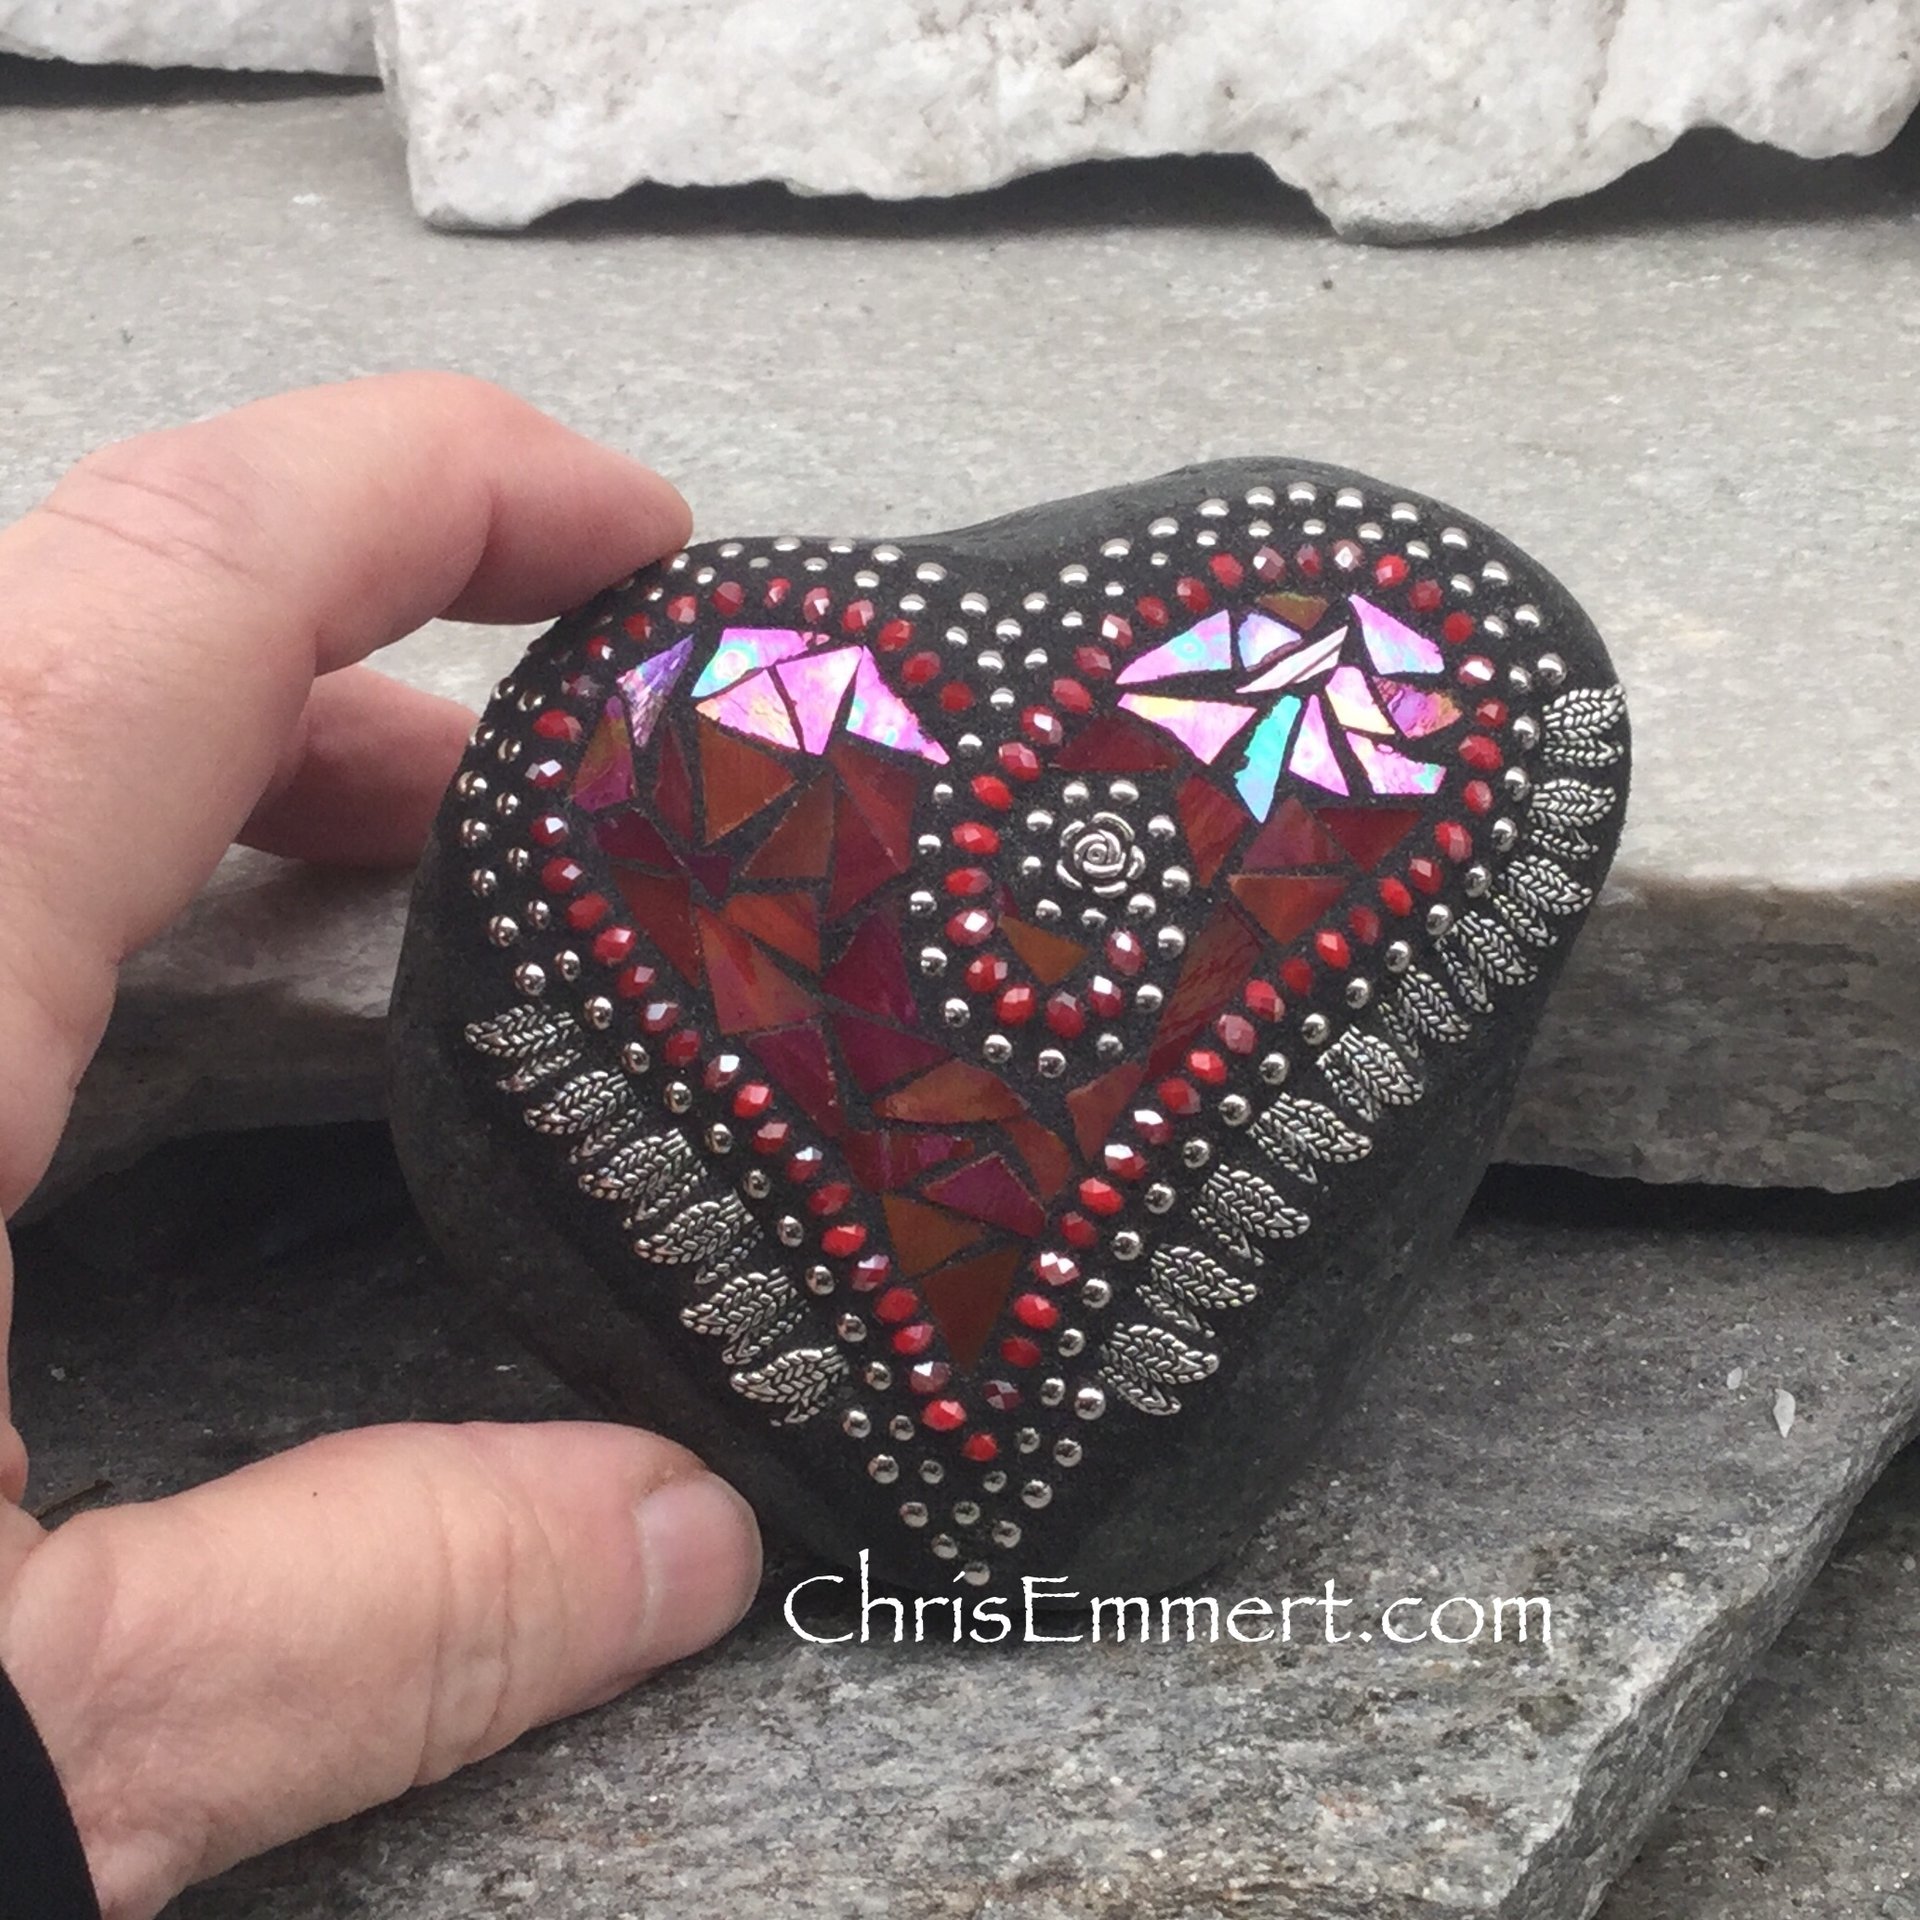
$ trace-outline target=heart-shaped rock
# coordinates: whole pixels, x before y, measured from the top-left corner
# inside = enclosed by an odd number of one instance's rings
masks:
[[[677,555],[558,624],[500,687],[451,792],[420,877],[395,1003],[395,1127],[421,1206],[459,1264],[495,1280],[527,1338],[608,1408],[683,1437],[817,1551],[912,1586],[1047,1574],[1101,1592],[1153,1592],[1201,1571],[1259,1520],[1339,1391],[1455,1225],[1488,1156],[1546,991],[1612,857],[1628,771],[1623,700],[1593,628],[1556,583],[1499,536],[1443,506],[1337,469],[1265,459],[1208,466],[922,541],[724,540]]]

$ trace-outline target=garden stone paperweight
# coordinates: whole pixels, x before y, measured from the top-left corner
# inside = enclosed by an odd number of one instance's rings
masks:
[[[394,1129],[421,1207],[458,1268],[491,1284],[525,1338],[607,1410],[679,1436],[813,1551],[911,1588],[1052,1575],[1083,1591],[1156,1592],[1204,1572],[1258,1521],[1455,1227],[1488,1158],[1543,1002],[1617,844],[1629,767],[1624,702],[1596,633],[1562,588],[1507,541],[1450,508],[1331,467],[1258,459],[1214,464],[923,540],[731,539],[694,548],[610,591],[542,636],[498,690],[451,790],[420,873],[394,1003]]]

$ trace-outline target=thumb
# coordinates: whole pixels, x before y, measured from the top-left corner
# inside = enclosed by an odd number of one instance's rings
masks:
[[[0,1527],[0,1557],[13,1547],[11,1580],[0,1571],[0,1659],[35,1717],[68,1791],[108,1920],[146,1920],[183,1886],[246,1856],[435,1779],[506,1744],[529,1727],[605,1700],[648,1670],[707,1645],[746,1611],[760,1574],[758,1536],[747,1504],[688,1453],[659,1437],[610,1425],[391,1427],[333,1435],[168,1500],[80,1516],[46,1536],[14,1510]]]

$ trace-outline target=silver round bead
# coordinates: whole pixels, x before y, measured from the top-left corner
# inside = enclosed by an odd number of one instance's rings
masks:
[[[1263,1057],[1259,1064],[1258,1071],[1261,1078],[1267,1084],[1277,1086],[1285,1083],[1289,1073],[1289,1062],[1283,1054],[1273,1052]]]
[[[1056,1348],[1061,1356],[1067,1358],[1077,1357],[1084,1350],[1086,1342],[1084,1333],[1076,1328],[1067,1328],[1060,1331],[1056,1340]]]
[[[623,1045],[621,1056],[623,1068],[630,1074],[636,1076],[642,1075],[649,1071],[651,1063],[649,1053],[644,1043],[638,1040],[630,1040]]]
[[[911,893],[907,904],[910,912],[918,916],[925,916],[933,913],[937,905],[936,897],[929,891],[921,889]]]
[[[1192,883],[1190,874],[1182,867],[1174,866],[1166,869],[1161,876],[1160,883],[1164,892],[1174,897],[1183,897],[1189,893]]]
[[[982,1044],[982,1055],[992,1064],[1003,1065],[1010,1061],[1014,1051],[1012,1042],[1005,1034],[996,1032],[988,1035]]]
[[[605,1031],[611,1026],[615,1011],[613,1002],[604,995],[594,995],[587,998],[582,1004],[582,1014],[588,1026],[598,1031]]]
[[[492,826],[488,821],[478,818],[469,818],[462,822],[458,831],[458,836],[462,846],[472,850],[488,843],[492,836]]]
[[[1302,1038],[1310,1045],[1322,1045],[1330,1038],[1331,1030],[1330,1023],[1323,1014],[1315,1012],[1304,1016],[1301,1025]]]
[[[1011,1548],[1018,1545],[1022,1537],[1022,1530],[1017,1522],[1006,1518],[995,1523],[991,1531],[991,1539],[996,1546],[1003,1548]]]
[[[1502,816],[1494,821],[1489,831],[1490,842],[1494,849],[1502,852],[1509,851],[1516,843],[1518,835],[1517,825],[1510,817]]]
[[[1131,1262],[1139,1258],[1143,1250],[1143,1243],[1138,1231],[1127,1229],[1114,1234],[1111,1243],[1111,1249],[1115,1258],[1124,1262]]]
[[[1146,1013],[1154,1013],[1160,1009],[1164,998],[1163,990],[1156,984],[1147,982],[1136,989],[1133,998],[1134,1006]]]
[[[805,1279],[809,1291],[818,1296],[829,1295],[835,1290],[836,1282],[835,1276],[831,1269],[821,1264],[815,1264],[808,1267]]]
[[[753,1169],[746,1174],[741,1183],[742,1192],[747,1198],[757,1200],[766,1198],[771,1192],[771,1177],[762,1169]]]
[[[1358,1010],[1367,1006],[1372,998],[1372,989],[1370,983],[1363,978],[1354,977],[1347,982],[1343,992],[1346,1003],[1351,1009]]]
[[[664,1098],[669,1110],[677,1115],[689,1112],[693,1103],[693,1091],[685,1082],[675,1081],[669,1083],[664,1090]]]
[[[493,897],[498,888],[498,875],[494,870],[483,868],[475,868],[469,875],[468,883],[470,891],[478,898],[485,899]]]
[[[1452,911],[1443,904],[1436,904],[1428,910],[1425,920],[1426,929],[1430,935],[1437,938],[1447,933],[1453,924],[1454,917]]]
[[[1175,1203],[1177,1197],[1172,1186],[1156,1182],[1147,1187],[1143,1194],[1143,1202],[1149,1212],[1159,1215],[1169,1212]]]
[[[786,1215],[780,1218],[776,1226],[776,1234],[781,1244],[791,1248],[799,1246],[805,1242],[806,1234],[804,1225],[796,1216]]]
[[[1538,743],[1540,736],[1539,722],[1531,715],[1523,714],[1513,720],[1511,730],[1514,741],[1524,751],[1531,751]]]
[[[1471,897],[1481,897],[1487,894],[1491,885],[1491,873],[1485,865],[1476,863],[1467,868],[1463,876],[1463,889]]]
[[[940,977],[945,973],[948,963],[948,956],[942,948],[929,946],[921,950],[919,957],[919,967],[922,974],[928,977]]]
[[[962,1527],[971,1527],[977,1525],[981,1517],[981,1510],[977,1502],[970,1500],[963,1500],[955,1504],[952,1510],[952,1518],[955,1524]]]
[[[930,1485],[939,1485],[945,1479],[945,1469],[942,1463],[930,1458],[921,1460],[918,1471],[923,1483]]]
[[[1106,1410],[1107,1403],[1104,1391],[1097,1386],[1087,1385],[1077,1389],[1074,1397],[1073,1408],[1075,1415],[1082,1420],[1091,1421],[1099,1419]]]
[[[1217,1107],[1224,1124],[1236,1127],[1244,1125],[1252,1118],[1251,1103],[1241,1094],[1233,1093],[1222,1097]]]
[[[716,1122],[708,1127],[705,1137],[705,1143],[709,1151],[717,1155],[724,1155],[730,1151],[734,1143],[733,1131],[724,1123]]]
[[[906,1526],[917,1529],[925,1527],[929,1520],[929,1512],[924,1503],[917,1501],[902,1502],[898,1510],[900,1519]]]
[[[867,1471],[872,1479],[882,1485],[895,1483],[899,1475],[899,1464],[891,1454],[877,1454],[867,1461]]]
[[[1087,1279],[1081,1286],[1080,1297],[1084,1305],[1095,1311],[1103,1309],[1110,1304],[1112,1297],[1112,1286],[1103,1278],[1096,1276]]]
[[[1411,946],[1403,940],[1396,940],[1388,945],[1384,954],[1384,963],[1389,973],[1400,974],[1405,972],[1411,967],[1413,955]]]
[[[488,922],[487,929],[489,941],[497,947],[504,948],[515,944],[520,937],[521,930],[518,922],[509,916],[496,914]]]
[[[1036,1451],[1041,1443],[1041,1436],[1036,1428],[1023,1427],[1016,1433],[1016,1446],[1021,1453],[1030,1453]]]
[[[535,962],[525,962],[515,969],[514,978],[518,990],[527,997],[539,997],[544,994],[547,984],[547,976],[544,968]]]
[[[970,1009],[968,1001],[954,996],[943,1003],[942,1016],[948,1026],[958,1028],[966,1025],[970,1017]]]
[[[1038,1510],[1048,1506],[1052,1497],[1052,1488],[1048,1482],[1038,1479],[1031,1479],[1024,1484],[1021,1491],[1022,1502],[1031,1509]]]
[[[1168,925],[1160,928],[1155,935],[1156,945],[1162,954],[1170,957],[1179,955],[1186,949],[1187,941],[1184,931],[1176,926]]]
[[[1212,1154],[1211,1143],[1203,1137],[1189,1138],[1182,1146],[1181,1157],[1184,1165],[1191,1169],[1199,1169],[1208,1163]]]
[[[1037,1070],[1042,1077],[1057,1078],[1064,1074],[1066,1067],[1066,1057],[1062,1051],[1056,1048],[1045,1048],[1037,1056],[1036,1064]]]
[[[874,1359],[865,1364],[862,1376],[868,1386],[878,1393],[889,1390],[892,1384],[892,1370],[888,1363],[882,1360]]]
[[[862,1409],[854,1408],[844,1413],[841,1420],[842,1432],[849,1437],[858,1440],[866,1438],[871,1432],[872,1423],[869,1414]]]
[[[1070,1436],[1064,1436],[1055,1442],[1053,1450],[1053,1457],[1056,1463],[1064,1467],[1071,1468],[1080,1464],[1084,1456],[1084,1451],[1080,1442]]]

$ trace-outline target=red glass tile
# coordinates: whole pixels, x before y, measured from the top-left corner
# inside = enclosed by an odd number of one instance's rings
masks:
[[[928,1181],[921,1191],[929,1200],[963,1214],[1027,1237],[1037,1234],[1045,1224],[1045,1214],[1004,1157],[996,1152]]]
[[[1395,850],[1420,821],[1418,810],[1398,808],[1321,807],[1314,810],[1319,823],[1362,868],[1373,872]]]
[[[1084,1160],[1092,1162],[1147,1075],[1145,1066],[1137,1061],[1124,1062],[1067,1094],[1067,1106],[1072,1119],[1076,1143]]]
[[[1197,774],[1185,780],[1176,797],[1176,809],[1189,848],[1195,879],[1203,886],[1211,883],[1221,864],[1252,817],[1238,801]]]
[[[970,1369],[977,1361],[1011,1291],[1019,1259],[1018,1247],[1003,1246],[929,1272],[920,1282],[923,1298],[939,1325],[954,1362]]]
[[[885,1118],[936,1124],[962,1124],[1003,1119],[1024,1110],[1019,1096],[997,1075],[963,1061],[951,1061],[884,1097],[877,1105]]]
[[[849,1074],[863,1092],[873,1094],[913,1073],[921,1072],[952,1057],[948,1049],[920,1034],[883,1025],[850,1012],[834,1011],[830,1020]]]
[[[1345,891],[1345,884],[1337,879],[1306,878],[1278,875],[1237,873],[1230,878],[1230,888],[1243,907],[1276,941],[1287,944],[1325,915]]]

